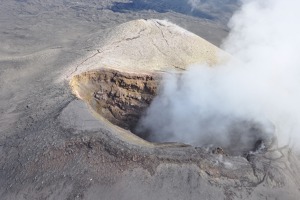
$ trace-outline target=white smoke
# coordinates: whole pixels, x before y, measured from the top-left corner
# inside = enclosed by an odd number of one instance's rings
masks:
[[[261,139],[269,134],[275,134],[280,145],[294,145],[300,142],[300,26],[299,22],[300,16],[300,0],[245,0],[242,7],[232,18],[229,24],[231,31],[228,38],[224,42],[222,48],[236,58],[228,63],[212,67],[202,65],[192,66],[180,76],[172,74],[165,77],[161,92],[153,101],[145,117],[141,120],[139,128],[150,131],[152,141],[177,141],[198,145],[202,145],[210,143],[220,145],[230,145],[238,143],[243,145],[251,140]],[[239,133],[239,139],[234,140],[237,135],[232,133]]]

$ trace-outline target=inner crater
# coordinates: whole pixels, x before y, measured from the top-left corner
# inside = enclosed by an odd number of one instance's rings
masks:
[[[112,123],[125,129],[129,130],[143,139],[147,140],[148,134],[144,133],[136,133],[135,128],[139,120],[147,108],[149,107],[152,100],[157,94],[159,83],[162,77],[160,73],[130,73],[109,69],[103,69],[95,71],[89,71],[73,77],[70,84],[74,93],[80,98],[87,102],[92,108],[92,109]]]
[[[70,84],[74,94],[79,98],[83,100],[90,105],[92,109],[113,124],[130,131],[141,138],[148,141],[158,143],[171,142],[167,140],[159,141],[155,140],[150,131],[144,130],[135,131],[139,121],[154,98],[158,93],[159,85],[162,79],[162,73],[156,72],[158,73],[133,73],[123,72],[111,69],[102,69],[100,70],[88,71],[73,77]],[[253,122],[248,122],[244,120],[238,120],[232,125],[232,130],[228,138],[229,142],[225,145],[222,143],[218,143],[215,138],[208,137],[203,141],[198,142],[200,146],[205,146],[205,144],[213,145],[212,149],[222,147],[229,155],[244,155],[251,151],[255,151],[263,146],[267,146],[270,142],[270,134],[265,131],[263,127]],[[179,141],[170,141],[174,143]]]

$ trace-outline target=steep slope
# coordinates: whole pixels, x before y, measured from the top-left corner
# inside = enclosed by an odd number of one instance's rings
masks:
[[[150,19],[151,20],[137,20],[128,22],[114,28],[107,33],[104,45],[99,47],[90,53],[79,65],[71,75],[78,74],[82,72],[105,67],[106,68],[111,68],[123,71],[160,71],[176,69],[184,69],[188,66],[195,63],[205,63],[212,65],[218,62],[218,57],[222,52],[219,48],[210,43],[198,36],[176,25],[166,21]]]

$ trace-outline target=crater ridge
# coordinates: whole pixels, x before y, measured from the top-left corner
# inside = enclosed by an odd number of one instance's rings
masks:
[[[168,143],[169,141],[154,141],[150,131],[137,129],[138,122],[144,114],[154,98],[159,92],[161,82],[165,73],[176,73],[178,76],[192,64],[202,64],[212,66],[225,61],[231,57],[220,49],[201,38],[167,21],[157,20],[152,20],[138,20],[129,22],[121,25],[112,30],[104,46],[97,50],[93,56],[86,58],[72,73],[70,84],[73,93],[80,99],[87,103],[92,110],[98,115],[106,120],[113,125],[129,131],[134,134],[147,141],[158,143]],[[254,151],[260,142],[269,140],[269,137],[265,137],[262,129],[257,129],[257,124],[249,123],[242,120],[234,124],[232,129],[234,133],[230,140],[238,142],[242,142],[242,135],[246,134],[248,138],[253,136],[252,144],[244,144],[234,148],[231,144],[223,147],[226,151],[232,155],[246,155],[247,152]],[[220,148],[217,146],[212,146],[208,144],[210,148]],[[175,143],[181,141],[170,141]]]

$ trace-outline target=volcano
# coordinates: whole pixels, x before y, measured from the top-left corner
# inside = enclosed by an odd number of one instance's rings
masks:
[[[288,149],[276,149],[276,138],[269,138],[254,124],[249,124],[241,121],[237,126],[236,134],[231,138],[232,142],[229,147],[216,146],[212,147],[200,146],[193,146],[175,141],[171,142],[149,141],[150,132],[136,132],[136,127],[141,117],[159,92],[163,76],[167,73],[174,73],[179,75],[191,65],[196,64],[206,64],[212,67],[217,64],[233,58],[228,54],[195,34],[191,33],[176,25],[166,21],[152,19],[150,20],[138,20],[125,23],[109,31],[102,46],[94,51],[80,62],[75,69],[70,71],[66,76],[70,83],[73,94],[86,103],[96,119],[101,123],[101,128],[106,127],[108,131],[97,136],[101,138],[104,134],[107,139],[104,143],[107,147],[106,151],[113,151],[113,156],[122,158],[120,162],[127,160],[129,168],[135,171],[135,167],[131,168],[132,163],[139,165],[150,173],[151,180],[166,173],[170,170],[180,174],[190,173],[187,183],[193,182],[197,185],[203,184],[205,189],[199,188],[198,192],[210,199],[232,199],[235,195],[240,198],[257,199],[259,195],[270,197],[279,195],[278,191],[296,182],[288,171],[279,169],[280,163],[285,162]],[[238,136],[243,134],[250,134],[251,139],[247,143],[239,144]],[[129,180],[125,180],[137,187],[137,180]],[[147,191],[152,190],[153,184],[145,186]],[[285,198],[292,199],[294,194],[288,194]],[[238,191],[234,187],[244,188]],[[221,194],[218,187],[223,187]],[[65,107],[66,112],[71,109]],[[274,184],[281,187],[273,187]],[[144,176],[145,180],[150,180]]]
[[[180,27],[166,21],[158,20],[136,20],[120,25],[109,32],[104,46],[94,51],[82,62],[76,68],[68,77],[72,77],[70,81],[70,85],[74,94],[79,98],[85,101],[98,113],[113,123],[124,128],[133,130],[142,114],[156,95],[158,91],[162,75],[171,71],[179,73],[191,64],[202,63],[213,65],[221,61],[221,54],[225,56],[225,52],[198,36],[185,30]]]
[[[270,140],[259,137],[253,139],[253,143],[240,154],[233,154],[222,146],[195,146],[178,142],[151,141],[147,139],[151,133],[135,132],[138,121],[158,93],[165,74],[171,73],[180,74],[193,64],[205,64],[213,67],[218,63],[226,62],[231,56],[202,38],[172,23],[163,20],[149,19],[142,19],[124,23],[118,26],[104,30],[100,34],[96,32],[76,43],[76,47],[88,47],[88,53],[83,55],[81,51],[70,53],[70,49],[53,49],[13,59],[13,64],[17,66],[21,63],[26,66],[29,57],[41,68],[44,58],[48,58],[49,65],[58,67],[28,77],[37,85],[30,85],[25,89],[33,91],[15,108],[24,111],[19,113],[9,110],[7,121],[17,119],[15,133],[1,135],[0,152],[0,191],[3,199],[163,199],[209,199],[214,200],[253,199],[298,199],[300,184],[299,158],[287,147],[278,148],[275,137]],[[15,102],[19,94],[8,93]],[[66,65],[62,70],[57,63]]]

